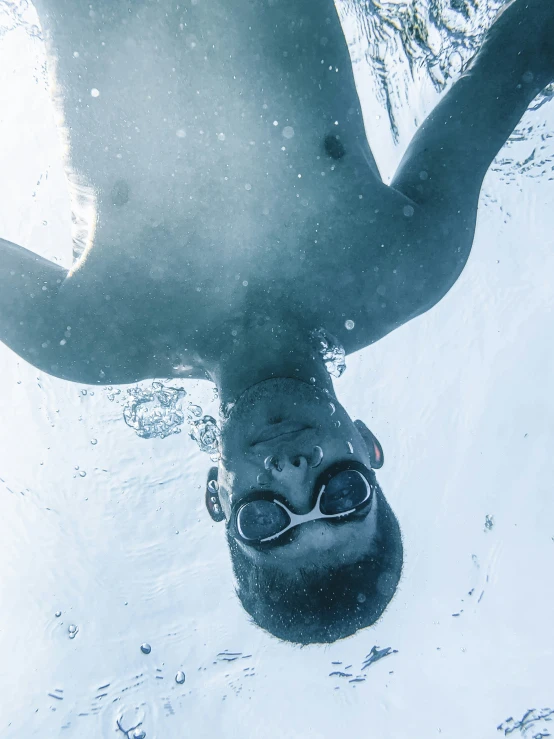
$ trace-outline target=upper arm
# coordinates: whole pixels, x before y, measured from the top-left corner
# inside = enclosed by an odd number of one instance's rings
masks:
[[[515,0],[506,6],[489,31],[482,47],[461,77],[451,88],[417,131],[393,179],[392,186],[417,202],[435,210],[444,209],[448,212],[469,212],[477,207],[480,189],[487,170],[531,102],[541,89],[552,80],[554,63],[547,53],[539,53],[544,32],[537,29],[550,16],[550,25],[554,26],[554,4],[548,0]]]
[[[159,331],[144,318],[149,315],[148,301],[141,295],[128,292],[127,296],[119,298],[116,289],[110,297],[100,284],[90,284],[80,277],[69,277],[66,270],[22,247],[0,239],[0,340],[26,361],[42,371],[62,379],[88,384],[129,384],[143,379],[172,376],[171,355],[164,353]],[[182,378],[204,378],[205,374],[193,366],[177,374]]]

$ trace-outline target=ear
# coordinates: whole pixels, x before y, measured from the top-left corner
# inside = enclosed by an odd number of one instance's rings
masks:
[[[219,489],[217,480],[218,478],[218,467],[212,467],[209,471],[206,484],[205,499],[206,508],[213,521],[220,522],[224,520],[225,516],[223,512],[219,496]]]
[[[368,449],[371,461],[371,467],[374,469],[378,469],[382,467],[384,462],[384,454],[380,442],[361,420],[355,420],[354,424],[362,437]]]

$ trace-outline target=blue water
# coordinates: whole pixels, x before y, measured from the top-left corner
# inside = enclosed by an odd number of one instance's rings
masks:
[[[142,439],[124,418],[129,388],[90,388],[44,376],[0,344],[1,423],[0,428],[0,729],[3,737],[131,737],[139,738],[228,737],[323,739],[336,736],[485,738],[546,736],[554,704],[552,661],[554,506],[551,451],[554,445],[554,348],[552,340],[554,254],[552,236],[554,106],[543,97],[525,117],[491,169],[483,187],[474,249],[463,275],[439,306],[347,360],[347,370],[335,383],[344,406],[377,430],[388,457],[379,479],[402,525],[406,562],[398,593],[380,623],[332,646],[301,648],[281,643],[249,623],[236,598],[222,531],[205,516],[203,482],[211,460],[189,436],[185,420],[182,432]],[[70,213],[53,113],[46,90],[42,41],[28,32],[35,21],[31,7],[22,10],[23,26],[11,10],[0,17],[8,29],[0,38],[1,235],[68,267],[71,263]],[[445,52],[439,82],[414,63],[419,53],[385,22],[392,4],[370,22],[386,42],[408,52],[386,56],[387,96],[372,53],[375,37],[343,6],[369,139],[385,181],[391,175],[418,123],[432,108],[460,61]],[[467,54],[475,41],[467,34],[485,21],[492,4],[465,20],[459,13],[436,28],[457,55]],[[185,418],[189,401],[216,417],[218,404],[208,383],[186,382],[178,410]]]

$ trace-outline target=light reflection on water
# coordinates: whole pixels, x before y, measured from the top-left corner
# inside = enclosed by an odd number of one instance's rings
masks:
[[[202,505],[204,477],[209,461],[185,435],[138,439],[122,420],[121,395],[85,389],[44,376],[0,346],[4,421],[0,429],[2,664],[3,699],[0,715],[3,737],[114,736],[144,731],[147,737],[258,735],[327,737],[371,722],[376,736],[494,736],[496,728],[529,738],[544,729],[553,700],[550,679],[552,606],[548,594],[554,537],[550,461],[554,357],[549,337],[552,295],[551,214],[552,106],[530,113],[488,177],[473,256],[460,282],[439,308],[349,361],[349,370],[339,382],[345,405],[376,426],[390,451],[382,481],[403,524],[407,558],[404,580],[386,618],[373,629],[327,648],[298,649],[278,643],[248,624],[235,599],[221,530],[207,521]],[[23,52],[23,35],[2,37],[2,88],[19,91],[29,107],[2,121],[3,140],[28,155],[3,186],[5,235],[67,263],[71,245],[60,246],[65,229],[64,192],[45,97],[37,103],[33,49],[15,84],[6,61]],[[431,48],[441,49],[432,79],[440,86],[457,63],[435,39],[407,43],[407,6],[389,3],[364,31],[370,39],[401,37],[409,54],[400,74],[379,99],[401,149],[413,122],[402,119],[400,101],[422,97],[426,112],[435,100],[423,85],[406,86],[407,69]],[[442,37],[464,58],[475,41],[433,16]],[[211,389],[189,382],[186,395],[207,414],[218,415]],[[371,44],[359,43],[359,58],[374,57]],[[400,14],[399,33],[383,13]],[[384,85],[384,74],[373,78],[374,89]],[[469,18],[481,22],[486,5]],[[184,685],[174,678],[186,672]]]

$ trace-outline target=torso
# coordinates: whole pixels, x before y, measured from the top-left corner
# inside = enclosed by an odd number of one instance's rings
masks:
[[[314,320],[342,337],[349,351],[362,347],[387,332],[379,323],[379,313],[390,313],[394,282],[404,278],[399,267],[403,244],[417,238],[416,219],[405,218],[406,198],[384,186],[373,169],[346,44],[331,0],[307,4],[302,12],[298,0],[251,1],[199,0],[178,4],[172,1],[126,3],[112,0],[91,4],[82,0],[38,0],[37,7],[55,65],[56,95],[62,107],[69,146],[68,171],[70,179],[94,193],[98,221],[88,249],[69,281],[79,285],[80,296],[109,295],[112,307],[125,301],[163,332],[165,347],[172,332],[192,356],[202,352],[199,336],[213,336],[251,307],[257,311],[268,286],[274,285],[273,295],[308,312]],[[335,159],[323,143],[328,135],[339,135],[345,154]],[[345,331],[344,322],[354,320],[357,333]],[[387,320],[397,324],[393,309]]]

